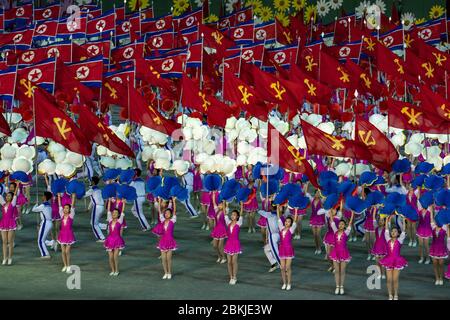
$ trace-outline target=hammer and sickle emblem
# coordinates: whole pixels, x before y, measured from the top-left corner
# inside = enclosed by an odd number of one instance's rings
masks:
[[[338,71],[341,73],[341,77],[339,79],[343,82],[345,83],[350,82],[349,78],[349,74],[345,72],[344,71],[341,67],[338,67],[337,71]]]
[[[34,94],[34,89],[38,88],[37,87],[32,85],[31,81],[25,79],[21,79],[20,82],[20,84],[24,86],[26,90],[25,95],[27,96],[25,97],[31,98]]]
[[[361,140],[366,146],[376,145],[376,142],[373,136],[372,135],[372,131],[367,131],[359,130],[358,133]]]
[[[69,125],[69,127],[67,127],[67,121],[58,117],[54,117],[56,118],[53,118],[53,121],[57,127],[57,129],[59,133],[64,140],[67,140],[66,133],[68,133],[72,131],[72,130]]]
[[[270,88],[274,90],[276,93],[275,98],[281,101],[283,100],[282,94],[286,93],[286,89],[283,87],[281,85],[279,81],[275,82],[277,83],[271,83]]]
[[[97,124],[97,128],[98,127],[104,131],[104,133],[102,135],[105,140],[108,141],[110,140],[109,136],[107,135],[105,131],[106,131],[106,129],[104,125],[102,124],[104,123],[98,122]]]
[[[292,43],[292,39],[291,34],[290,32],[283,32],[283,34],[286,40],[289,44]]]
[[[414,43],[414,39],[412,39],[410,34],[406,34],[408,35],[405,35],[404,41],[407,48],[410,48],[412,43],[413,41]]]
[[[153,66],[150,66],[149,68],[152,74],[154,75],[159,79],[161,75],[160,74]]]
[[[396,58],[395,57],[394,62],[398,67],[397,71],[401,74],[404,74],[404,70],[402,64],[401,66],[400,62],[398,58]]]
[[[334,136],[327,134],[325,134],[325,138],[326,137],[332,141],[330,142],[333,142],[332,148],[338,151],[341,151],[339,150],[344,149],[344,145],[341,143],[346,140],[343,138],[339,139]]]
[[[444,116],[450,120],[450,109],[447,109],[446,105],[444,104],[442,104],[440,108],[444,111]]]
[[[367,45],[367,50],[370,51],[374,51],[375,42],[373,41],[369,38],[364,38],[364,41]]]
[[[443,55],[439,53],[432,53],[433,55],[436,59],[436,65],[441,66],[443,65],[443,61],[444,63],[447,59],[448,58]]]
[[[305,158],[301,156],[300,152],[293,146],[292,145],[288,147],[288,150],[294,158],[294,162],[298,165],[301,166],[303,165],[302,161],[306,159]]]
[[[307,71],[311,72],[314,66],[318,66],[318,64],[314,62],[314,58],[313,57],[308,55],[308,56],[305,57],[306,61],[307,59],[307,63],[306,67]]]
[[[253,96],[253,94],[249,93],[247,88],[245,86],[241,85],[239,86],[238,87],[239,91],[240,91],[242,96],[241,101],[243,104],[247,105],[251,102],[249,102],[249,98]]]
[[[201,98],[203,102],[202,106],[205,112],[209,109],[208,108],[211,104],[211,102],[206,99],[206,94],[204,93],[199,92],[198,95]]]
[[[365,73],[361,73],[360,76],[360,77],[364,82],[365,86],[369,89],[371,88],[371,84],[372,84],[370,80]]]
[[[434,69],[431,64],[430,62],[426,62],[421,65],[426,71],[425,75],[426,75],[427,78],[433,78],[434,76]]]
[[[222,44],[222,40],[224,37],[220,32],[216,31],[211,34],[216,42],[216,43],[220,45]]]
[[[409,107],[404,107],[401,109],[401,113],[406,115],[409,118],[408,123],[415,126],[418,126],[420,123],[417,118],[423,113],[421,112],[419,112],[415,113],[414,109],[410,109]]]
[[[110,97],[114,99],[118,99],[117,90],[114,88],[107,82],[106,84],[105,82],[105,87],[109,90],[110,94]]]
[[[307,80],[305,77],[304,81],[304,85],[305,83],[308,88],[308,94],[312,96],[316,96],[316,90],[317,88],[313,85],[315,84],[310,83],[308,78]]]

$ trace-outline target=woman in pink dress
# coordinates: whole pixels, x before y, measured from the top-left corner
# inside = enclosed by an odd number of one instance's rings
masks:
[[[385,276],[386,272],[379,262],[379,261],[387,255],[387,242],[385,236],[385,219],[381,217],[380,217],[378,221],[378,225],[376,229],[375,230],[375,240],[374,244],[372,248],[372,254],[375,258],[379,269],[379,273],[378,278],[385,279]]]
[[[443,285],[444,267],[444,262],[448,257],[448,253],[446,245],[446,240],[448,232],[448,225],[438,226],[434,220],[433,215],[431,215],[432,237],[432,242],[430,248],[430,256],[432,259],[434,272],[436,281],[435,280],[435,285]]]
[[[317,255],[322,253],[321,247],[322,249],[321,228],[325,225],[325,221],[324,210],[320,211],[322,207],[322,202],[320,196],[320,191],[316,190],[313,199],[308,193],[311,203],[311,214],[309,224],[311,228],[313,234],[315,246],[315,250],[314,254]]]
[[[200,200],[203,185],[202,182],[201,174],[199,165],[197,164],[196,164],[193,170],[193,176],[194,174],[193,181],[193,189],[194,199],[199,202],[200,202],[201,198]]]
[[[254,181],[249,179],[247,187],[252,190],[251,191],[247,201],[243,203],[244,207],[244,213],[247,213],[248,225],[248,232],[251,233],[255,233],[256,231],[256,227],[255,218],[256,212],[258,209],[258,203],[256,195],[257,193],[256,187],[254,185]]]
[[[401,256],[401,247],[406,236],[406,234],[403,229],[399,236],[399,230],[394,227],[389,233],[389,226],[392,216],[390,216],[385,224],[385,237],[387,241],[387,255],[379,261],[381,265],[386,268],[387,278],[387,285],[389,296],[389,300],[398,300],[399,276],[400,272],[403,268],[407,266],[407,260]]]
[[[420,259],[418,262],[419,264],[423,263],[428,264],[430,263],[429,252],[429,240],[432,236],[431,219],[431,211],[427,208],[422,208],[419,201],[418,206],[419,210],[418,215],[419,217],[417,229],[416,233],[418,237],[419,249],[419,255]]]
[[[62,272],[70,273],[70,254],[71,246],[76,240],[72,229],[75,212],[74,203],[75,205],[75,194],[72,194],[72,200],[71,204],[62,205],[61,196],[59,193],[58,195],[59,212],[61,220],[61,227],[58,235],[57,242],[61,245],[62,257],[63,262],[64,266]]]
[[[406,230],[409,240],[409,242],[408,246],[412,247],[416,247],[417,245],[416,230],[417,226],[417,222],[407,219],[406,222],[407,223]],[[419,192],[418,190],[414,190],[409,184],[408,189],[408,191],[406,195],[406,203],[411,206],[418,212],[418,200],[417,195]]]
[[[282,212],[280,206],[278,206],[278,226],[280,237],[280,241],[278,245],[280,262],[280,267],[282,279],[283,283],[282,290],[291,290],[291,273],[292,275],[291,266],[292,260],[294,257],[294,249],[292,243],[294,233],[297,226],[298,216],[297,209],[294,209],[294,218],[288,216],[283,223],[282,218],[281,220]]]
[[[216,202],[216,197],[212,197],[213,205],[216,213],[216,217],[215,226],[211,233],[213,240],[212,244],[217,253],[218,257],[216,262],[222,264],[227,262],[224,251],[224,241],[227,237],[227,230],[225,222],[225,214],[227,206],[225,201],[218,204]],[[218,193],[215,190],[214,193]]]
[[[242,253],[241,248],[239,237],[240,228],[242,224],[242,219],[241,215],[243,211],[243,203],[241,202],[240,208],[240,212],[234,209],[231,213],[231,218],[225,215],[225,221],[227,229],[228,238],[224,247],[224,253],[227,254],[227,259],[228,273],[230,278],[229,285],[235,285],[237,281],[238,261],[238,255]]]
[[[372,252],[373,246],[375,239],[375,230],[377,223],[376,218],[377,210],[378,210],[376,206],[370,206],[372,207],[366,209],[365,212],[366,215],[365,220],[363,225],[364,231],[364,238],[365,240],[368,253],[367,260],[375,260],[375,256],[372,256]]]
[[[119,211],[117,207],[111,211],[111,202],[108,202],[107,212],[108,230],[108,235],[105,240],[104,246],[109,256],[109,262],[111,270],[110,276],[119,276],[119,252],[125,247],[125,243],[122,237],[122,224],[125,216],[123,211]]]
[[[19,188],[15,188],[15,192],[8,192],[4,198],[0,194],[0,204],[2,208],[0,223],[0,228],[2,239],[2,244],[3,258],[2,265],[12,265],[12,260],[14,243],[15,231],[17,226],[15,213],[17,209],[16,207],[17,195]]]
[[[335,281],[336,285],[335,294],[344,295],[344,286],[346,270],[347,263],[351,262],[351,257],[347,247],[348,238],[351,232],[351,227],[354,217],[353,213],[347,225],[345,220],[340,220],[337,227],[334,218],[334,210],[331,210],[330,213],[331,227],[334,233],[334,244],[329,255],[333,262],[335,273]]]
[[[323,239],[323,243],[325,244],[326,253],[325,260],[329,260],[330,266],[328,270],[329,272],[333,272],[334,270],[334,265],[333,261],[330,257],[330,254],[333,248],[335,243],[335,239],[334,232],[331,225],[334,220],[335,225],[338,225],[340,221],[340,218],[336,216],[336,208],[331,208],[330,210],[326,210],[322,208],[318,211],[319,216],[320,215],[324,215],[326,220],[327,227],[327,231]],[[332,212],[333,214],[333,218],[331,218]],[[351,225],[350,223],[350,227],[351,229]]]
[[[162,234],[160,238],[159,243],[157,247],[161,252],[161,257],[163,268],[165,273],[162,279],[172,279],[172,252],[177,249],[177,245],[173,235],[174,227],[177,219],[176,214],[176,199],[174,196],[172,199],[173,209],[166,208],[163,214],[160,215],[160,221],[162,221]]]

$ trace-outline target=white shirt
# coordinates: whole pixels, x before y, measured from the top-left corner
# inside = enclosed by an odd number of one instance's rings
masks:
[[[279,230],[278,229],[278,217],[276,213],[272,213],[267,211],[261,210],[259,210],[258,213],[262,216],[266,218],[267,220],[268,231],[273,235],[274,234],[278,234]]]
[[[44,203],[39,205],[36,204],[32,209],[33,212],[39,212],[41,217],[41,221],[45,220],[50,221],[52,220],[52,209],[51,205],[47,203],[47,204]]]
[[[104,206],[104,201],[102,197],[102,193],[101,189],[97,187],[98,188],[91,188],[86,192],[85,197],[90,197],[93,205],[102,206]]]
[[[145,183],[142,179],[138,179],[133,181],[130,183],[130,186],[135,188],[136,189],[136,193],[138,197],[144,197],[146,196],[145,187]]]
[[[183,183],[186,188],[192,189],[193,187],[194,174],[190,171],[186,173],[182,178]]]

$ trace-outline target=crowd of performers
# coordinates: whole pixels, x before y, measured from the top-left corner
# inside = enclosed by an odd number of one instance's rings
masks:
[[[378,277],[387,281],[389,299],[398,300],[400,272],[409,265],[401,253],[402,246],[418,247],[418,264],[433,264],[436,286],[444,285],[444,277],[450,280],[450,264],[445,271],[444,265],[450,249],[450,240],[448,236],[450,195],[448,165],[441,171],[441,175],[432,174],[433,166],[425,161],[413,167],[407,159],[398,160],[392,173],[365,172],[356,178],[337,177],[327,159],[322,158],[323,170],[317,174],[320,188],[314,188],[304,175],[291,173],[278,168],[275,174],[266,174],[270,166],[259,163],[254,166],[239,167],[233,179],[226,179],[216,174],[201,174],[198,166],[194,165],[182,179],[154,168],[153,162],[149,162],[145,178],[139,168],[126,170],[107,169],[101,177],[89,176],[90,186],[87,191],[76,175],[65,178],[45,175],[47,189],[42,194],[42,202],[31,207],[30,192],[32,177],[22,172],[4,176],[0,200],[2,207],[0,226],[2,237],[3,258],[2,265],[11,265],[16,231],[22,228],[21,214],[38,213],[40,217],[37,245],[43,259],[50,259],[49,246],[57,251],[60,246],[63,264],[62,272],[71,273],[71,247],[76,241],[73,226],[76,219],[76,201],[86,197],[90,199],[91,225],[94,238],[103,245],[108,253],[111,276],[119,276],[119,257],[125,248],[127,203],[132,205],[131,212],[138,220],[143,231],[151,231],[155,236],[164,272],[162,279],[172,279],[172,253],[178,248],[173,232],[177,221],[177,202],[184,205],[191,217],[201,217],[201,229],[209,231],[218,264],[227,264],[230,285],[237,284],[238,256],[243,253],[239,236],[242,228],[253,234],[259,227],[264,245],[264,252],[270,264],[269,273],[280,268],[282,279],[282,290],[291,290],[292,266],[294,255],[293,241],[302,237],[302,220],[307,217],[313,236],[315,255],[322,255],[322,247],[329,266],[328,271],[334,273],[336,295],[343,295],[347,265],[352,259],[347,243],[357,241],[357,231],[362,229],[367,250],[367,260],[376,261],[379,270]],[[149,205],[149,210],[143,208],[146,201]],[[191,203],[192,199],[198,210]]]

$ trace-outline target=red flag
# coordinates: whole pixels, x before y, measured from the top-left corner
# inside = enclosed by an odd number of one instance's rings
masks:
[[[11,136],[11,130],[7,122],[2,114],[0,114],[0,132],[7,136]]]
[[[317,188],[319,188],[316,177],[312,168],[308,161],[301,154],[283,135],[268,122],[268,140],[267,144],[268,156],[268,162],[274,165],[278,165],[283,168],[292,172],[301,173],[306,174],[310,182]]]
[[[174,42],[175,38],[174,33],[172,29],[169,29],[169,30],[158,32],[146,34],[146,43],[151,49],[158,50],[168,50],[173,48],[174,46]]]
[[[428,111],[428,110],[432,113],[436,114],[446,121],[450,121],[450,102],[437,93],[434,92],[426,86],[422,86],[419,94],[415,97],[420,99],[422,104],[421,104],[423,109]],[[450,126],[450,122],[448,125]]]
[[[148,33],[155,32],[159,32],[165,30],[170,29],[173,27],[172,22],[172,15],[167,15],[165,16],[141,21],[141,31],[143,34]]]
[[[357,87],[360,93],[369,93],[375,97],[378,98],[383,95],[386,87],[381,84],[375,77],[371,76],[369,72],[364,71],[361,67],[356,64],[350,59],[348,59],[345,64],[345,66],[353,76],[355,78],[359,80],[358,86]]]
[[[51,138],[56,142],[61,144],[71,151],[87,156],[90,156],[92,151],[92,145],[87,143],[88,139],[84,135],[82,131],[78,128],[71,118],[56,106],[54,102],[49,100],[45,93],[40,91],[40,89],[36,89],[34,92],[35,108],[35,117],[37,125],[35,129],[36,135],[47,138]]]
[[[58,94],[57,96],[61,99],[70,104],[77,100],[77,102],[84,104],[90,104],[94,98],[94,94],[91,89],[82,84],[62,62],[58,62],[57,67],[55,86],[55,90],[57,93],[61,93],[64,95]]]
[[[410,49],[406,49],[406,66],[408,72],[416,77],[420,77],[421,80],[430,85],[443,83],[445,80],[445,74],[441,67],[437,67],[429,61],[424,60],[420,58]]]
[[[49,20],[51,21],[43,21],[35,26],[33,38],[40,39],[45,39],[51,37],[55,37],[57,33],[58,22],[54,20]]]
[[[134,154],[127,144],[123,141],[108,127],[104,125],[103,121],[88,109],[84,108],[80,113],[78,121],[80,128],[83,132],[86,137],[89,141],[94,142],[105,147],[114,152],[128,156],[134,158],[135,156]]]
[[[355,159],[367,160],[372,157],[366,148],[356,142],[337,135],[329,134],[317,128],[302,119],[301,124],[307,147],[308,152],[312,155],[317,155],[338,157],[357,158]]]
[[[11,102],[13,101],[16,82],[17,69],[18,68],[14,66],[0,71],[0,99],[6,101]]]
[[[369,162],[378,168],[388,172],[392,170],[391,164],[398,159],[399,155],[393,144],[391,142],[383,133],[367,120],[357,115],[356,119],[355,140],[362,144],[367,148],[371,155]]]
[[[73,63],[67,65],[67,70],[71,73],[74,78],[78,80],[82,83],[89,87],[101,87],[103,74],[103,56],[98,56],[93,58]]]
[[[41,8],[34,8],[34,20],[37,21],[41,21],[57,19],[59,18],[60,9],[60,5],[58,4],[53,4],[55,5],[51,5]]]
[[[280,21],[276,18],[275,19],[276,39],[276,41],[282,44],[286,45],[293,44],[297,39],[294,38],[295,35],[291,31],[289,27],[284,27]]]
[[[349,89],[354,88],[358,85],[355,80],[351,75],[349,71],[334,58],[326,53],[327,52],[322,51],[320,55],[320,73],[319,77],[320,81],[324,82],[334,88],[347,88]]]
[[[304,87],[304,98],[310,102],[313,103],[328,104],[330,101],[332,93],[331,89],[327,86],[312,78],[306,75],[298,66],[293,64],[291,67],[290,80],[302,84]]]
[[[16,91],[16,95],[19,100],[31,102],[32,94],[33,90],[39,86],[45,89],[49,92],[53,93],[56,71],[55,59],[49,59],[42,61],[38,64],[32,65],[18,70],[17,74]]]

